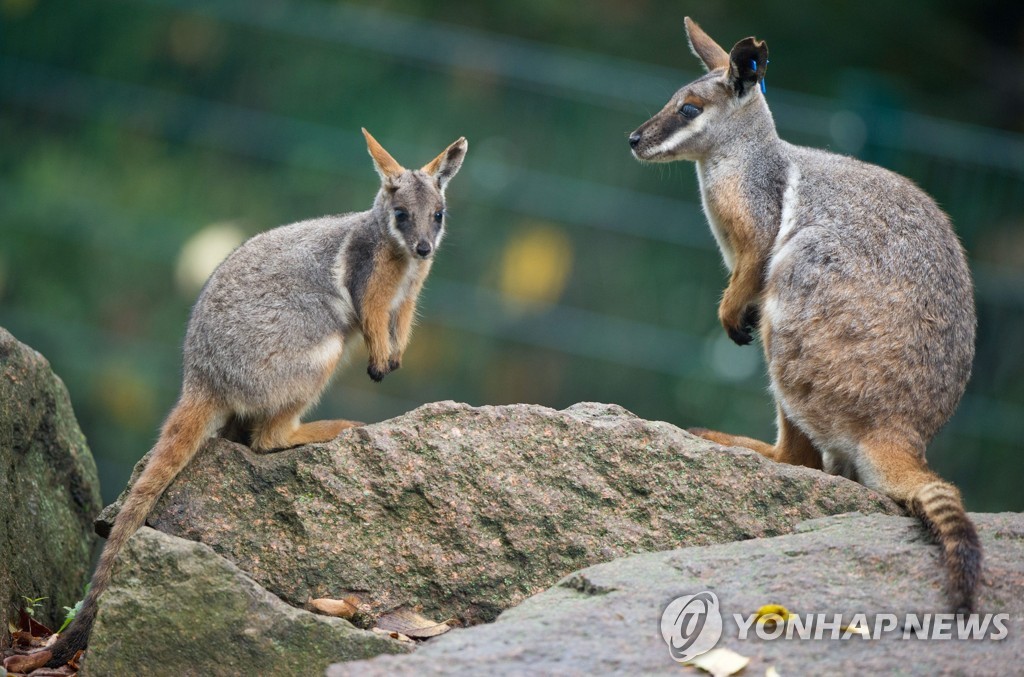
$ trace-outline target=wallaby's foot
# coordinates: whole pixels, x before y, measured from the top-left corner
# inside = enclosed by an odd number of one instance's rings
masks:
[[[293,446],[297,445],[328,441],[334,439],[343,431],[347,429],[364,425],[363,423],[349,420],[335,419],[309,422],[301,425],[291,435],[289,440]]]
[[[697,436],[727,447],[741,447],[753,450],[775,461],[775,447],[768,444],[752,438],[732,435],[703,428],[688,428],[687,432]]]
[[[258,453],[268,453],[278,451],[305,444],[330,441],[344,430],[365,424],[359,422],[340,419],[316,421],[300,424],[296,418],[280,417],[253,430],[251,448]]]
[[[397,370],[401,368],[401,362],[400,358],[391,358],[388,363],[389,371],[392,372]]]
[[[690,428],[686,430],[692,434],[725,446],[746,448],[757,452],[774,461],[795,465],[801,465],[816,469],[822,469],[822,461],[821,454],[804,432],[795,426],[779,408],[779,417],[778,441],[774,446],[749,437],[728,434],[703,428]]]

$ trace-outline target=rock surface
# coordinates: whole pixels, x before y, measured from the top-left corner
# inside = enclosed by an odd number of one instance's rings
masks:
[[[76,421],[65,386],[42,355],[17,341],[10,333],[0,327],[0,603],[4,604],[0,635],[7,634],[7,621],[23,602],[22,596],[47,598],[37,615],[47,626],[59,625],[64,615],[62,608],[81,598],[88,577],[95,538],[91,524],[102,506],[95,464]]]
[[[1000,641],[898,639],[902,633],[875,639],[756,639],[738,640],[739,628],[731,614],[750,614],[766,604],[782,604],[792,613],[841,613],[848,623],[854,614],[944,612],[943,575],[936,546],[929,542],[916,520],[904,517],[848,515],[805,522],[795,535],[632,556],[586,569],[501,615],[496,623],[453,631],[426,643],[411,655],[335,665],[328,670],[327,677],[444,674],[520,675],[525,674],[593,675],[598,674],[706,674],[674,662],[660,633],[659,622],[666,605],[677,596],[709,590],[717,594],[725,623],[718,647],[726,647],[752,659],[742,675],[764,675],[771,665],[782,675],[821,674],[1019,674],[1024,657],[1024,514],[973,514],[985,549],[984,582],[978,602],[980,612],[1007,613],[1008,636]]]
[[[614,405],[581,404],[562,411],[527,405],[476,408],[451,402],[427,405],[398,418],[345,432],[334,441],[261,456],[223,439],[210,443],[171,486],[148,521],[160,531],[208,544],[282,599],[301,607],[309,598],[358,596],[377,612],[419,605],[425,615],[438,621],[451,619],[470,624],[491,619],[574,570],[629,554],[788,533],[801,520],[851,511],[899,513],[893,502],[852,482],[806,469],[775,464],[752,452],[722,449],[666,423],[645,421]],[[101,517],[108,526],[116,505]]]
[[[143,528],[128,542],[112,584],[103,597],[81,674],[85,677],[136,675],[319,675],[330,662],[408,651],[408,645],[354,626],[347,621],[293,608],[265,590],[231,563],[216,554],[207,546]]]

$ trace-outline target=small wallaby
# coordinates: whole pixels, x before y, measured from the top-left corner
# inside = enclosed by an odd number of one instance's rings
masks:
[[[226,429],[245,431],[255,451],[265,451],[331,439],[343,430],[360,424],[345,419],[300,423],[300,417],[319,399],[342,355],[346,340],[361,333],[369,353],[368,375],[376,382],[399,367],[410,337],[417,299],[445,230],[445,187],[461,166],[469,144],[461,137],[420,170],[406,170],[363,128],[368,148],[382,184],[370,211],[327,217],[283,226],[255,236],[235,250],[213,273],[193,308],[185,339],[183,384],[180,399],[165,422],[150,459],[122,505],[92,580],[90,590],[74,621],[53,646],[49,666],[63,665],[85,646],[97,611],[97,602],[108,585],[119,551],[144,521],[161,494],[209,438]]]
[[[956,611],[971,611],[981,567],[981,546],[957,489],[930,470],[925,460],[926,446],[953,413],[966,387],[973,359],[976,322],[971,279],[964,252],[947,217],[930,197],[903,176],[855,159],[787,143],[779,139],[762,88],[769,53],[764,42],[746,37],[727,52],[687,17],[689,46],[708,72],[676,92],[663,109],[633,132],[628,141],[636,158],[647,162],[695,161],[704,211],[731,276],[717,313],[729,337],[741,346],[751,342],[754,329],[759,329],[777,408],[778,437],[775,444],[703,429],[690,431],[724,445],[747,447],[777,461],[808,466],[851,478],[892,497],[921,519],[940,544],[949,575],[949,593]]]

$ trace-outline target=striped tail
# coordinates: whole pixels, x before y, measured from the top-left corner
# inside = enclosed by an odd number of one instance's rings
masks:
[[[982,550],[975,527],[965,512],[958,490],[951,484],[936,480],[922,485],[915,491],[909,503],[910,510],[923,521],[941,547],[949,578],[948,589],[957,613],[969,614],[974,608],[976,587],[980,576],[982,561]]]
[[[47,667],[58,667],[67,663],[80,650],[85,648],[98,611],[98,600],[109,584],[118,555],[128,540],[142,525],[155,504],[167,487],[195,455],[211,431],[212,424],[217,414],[215,407],[207,401],[191,399],[183,396],[166,421],[149,462],[131,489],[120,510],[92,578],[89,591],[75,619],[49,650],[52,654]]]

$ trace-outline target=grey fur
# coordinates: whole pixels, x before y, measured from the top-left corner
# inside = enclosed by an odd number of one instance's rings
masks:
[[[745,446],[776,460],[807,465],[855,479],[898,500],[919,516],[942,546],[954,610],[971,610],[982,562],[980,542],[955,487],[941,480],[925,463],[926,446],[954,412],[966,388],[973,360],[976,322],[971,279],[965,255],[948,218],[930,197],[904,177],[855,159],[787,143],[778,137],[764,95],[757,86],[767,64],[767,45],[752,38],[741,39],[728,54],[687,17],[686,26],[692,50],[710,72],[679,90],[662,110],[629,136],[635,157],[645,161],[695,160],[705,213],[731,275],[718,315],[729,336],[739,344],[749,344],[754,325],[759,327],[777,408],[778,434],[776,444],[699,428],[692,432],[725,445]]]

